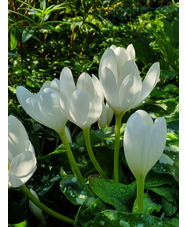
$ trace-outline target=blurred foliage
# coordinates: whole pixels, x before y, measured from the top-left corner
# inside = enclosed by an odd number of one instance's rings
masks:
[[[27,184],[37,192],[40,200],[53,209],[75,220],[76,226],[98,226],[98,223],[109,223],[109,217],[113,217],[114,223],[123,225],[127,223],[133,225],[135,221],[146,223],[151,222],[161,226],[178,226],[178,173],[179,103],[178,95],[179,73],[179,5],[178,1],[157,0],[130,1],[90,0],[86,1],[80,0],[55,1],[11,0],[8,2],[9,14],[9,84],[8,88],[9,96],[9,113],[17,117],[24,125],[35,148],[38,160],[37,171]],[[131,42],[134,46],[136,51],[136,61],[143,78],[152,64],[159,60],[161,69],[160,80],[156,87],[146,100],[137,108],[126,113],[123,119],[123,124],[120,132],[122,139],[126,121],[131,114],[139,108],[146,110],[153,118],[161,116],[166,117],[168,132],[164,154],[148,175],[145,188],[145,213],[143,217],[135,214],[135,181],[126,163],[121,140],[121,152],[120,185],[111,180],[106,181],[96,176],[96,172],[87,154],[82,133],[79,128],[69,122],[67,124],[70,128],[73,142],[71,147],[78,164],[85,178],[90,181],[90,187],[92,191],[84,191],[80,183],[73,178],[65,150],[57,134],[50,129],[37,123],[26,114],[16,99],[15,90],[18,85],[22,85],[33,92],[37,92],[43,83],[47,80],[58,78],[63,67],[67,66],[71,69],[76,80],[82,71],[97,75],[99,62],[102,55],[106,48],[113,44],[118,46],[127,47]],[[91,131],[91,141],[97,160],[110,178],[113,177],[113,164],[114,126],[100,131],[95,123]],[[39,226],[39,221],[29,212],[28,201],[16,190],[9,190],[9,226]],[[65,226],[61,222],[45,214],[47,221],[47,226]],[[113,188],[116,196],[113,200],[109,195],[113,194]],[[130,198],[130,204],[125,204],[125,198]],[[122,217],[126,223],[119,223]],[[64,192],[70,187],[72,191]],[[126,195],[125,187],[129,189]],[[118,201],[118,197],[123,197]]]

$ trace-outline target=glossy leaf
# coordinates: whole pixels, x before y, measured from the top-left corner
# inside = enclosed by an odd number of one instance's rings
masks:
[[[25,42],[29,40],[33,35],[35,31],[36,30],[27,28],[23,31],[22,36],[22,42]]]

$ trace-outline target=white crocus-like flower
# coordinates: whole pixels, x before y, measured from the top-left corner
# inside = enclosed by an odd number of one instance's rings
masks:
[[[165,146],[167,133],[166,122],[164,118],[162,117],[157,118],[154,122],[148,113],[142,110],[139,110],[132,114],[129,118],[127,122],[124,134],[124,151],[127,163],[131,171],[137,180],[139,177],[145,178],[147,174],[150,170],[160,158],[163,152]]]
[[[99,78],[103,88],[105,98],[110,107],[112,108],[115,113],[120,114],[125,112],[135,107],[145,100],[151,92],[157,83],[159,79],[160,71],[160,67],[158,62],[154,63],[150,68],[143,82],[139,74],[137,66],[135,62],[135,52],[133,46],[129,45],[126,50],[120,47],[111,46],[111,48],[107,48],[102,57],[100,62],[99,69]]]
[[[20,121],[15,117],[11,115],[8,118],[8,168],[9,186],[13,187],[17,187],[21,186],[27,182],[32,176],[36,169],[36,161],[35,152],[33,147],[29,139],[26,131],[24,127]]]
[[[64,128],[67,121],[67,119],[65,116],[60,104],[60,99],[59,80],[57,79],[52,80],[54,81],[46,81],[43,85],[38,93],[34,94],[33,94],[25,88],[19,85],[16,89],[16,94],[19,101],[24,110],[34,119],[40,123],[54,130],[58,133],[60,133]]]
[[[42,226],[46,226],[46,224],[47,224],[42,212],[43,211],[30,200],[29,201],[29,207],[34,216],[38,219]],[[32,189],[30,189],[30,192],[39,200],[37,193]]]
[[[60,83],[61,101],[61,105],[65,113],[68,120],[69,120],[78,126],[82,129],[86,129],[90,127],[91,125],[97,121],[101,114],[102,110],[102,105],[101,98],[98,96],[93,84],[93,80],[90,76],[90,75],[86,73],[82,73],[79,77],[76,86],[72,75],[72,74],[71,70],[69,68],[65,67],[62,71],[60,77]]]

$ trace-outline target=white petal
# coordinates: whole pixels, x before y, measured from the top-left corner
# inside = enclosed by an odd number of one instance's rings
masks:
[[[85,128],[89,127],[98,120],[101,115],[102,111],[102,102],[100,97],[98,96],[96,96],[91,102],[90,108],[89,110],[87,122],[85,122],[85,125],[84,123],[83,128]]]
[[[107,48],[102,57],[99,65],[99,79],[101,80],[102,75],[104,72],[102,71],[104,71],[106,67],[110,69],[112,72],[114,76],[116,81],[118,80],[117,63],[116,56],[113,50],[109,48]]]
[[[152,120],[148,114],[143,111],[139,111],[141,112],[136,112],[130,116],[127,122],[125,131],[124,136],[124,151],[126,159],[130,169],[136,178],[140,175],[146,174],[146,162],[149,155],[150,136],[153,128],[153,124]],[[145,123],[148,122],[148,124]]]
[[[35,156],[32,152],[26,151],[28,152],[24,152],[16,156],[12,161],[10,165],[9,176],[9,181],[12,187],[18,187],[26,183],[31,177],[35,171],[36,169],[36,160]]]
[[[101,96],[99,97],[103,100],[102,101],[104,100],[104,96],[103,89],[102,85],[100,81],[96,76],[92,74],[92,79],[95,91],[98,96]]]
[[[102,112],[100,118],[98,120],[98,124],[99,128],[103,129],[104,128],[106,127],[107,123],[107,117],[106,104],[105,106],[104,102],[102,102]]]
[[[117,62],[118,71],[118,75],[120,75],[121,70],[125,63],[127,62],[128,58],[126,51],[123,47],[119,47],[115,48],[114,52],[116,56]]]
[[[122,83],[125,78],[130,74],[135,74],[139,75],[138,67],[137,66],[135,62],[133,61],[135,60],[130,60],[126,62],[126,63],[121,70],[121,72],[119,76],[118,86],[119,85],[120,87]]]
[[[18,100],[23,108],[27,113],[31,117],[37,121],[40,122],[40,118],[43,118],[38,115],[39,111],[40,113],[40,108],[37,100],[39,96],[38,94],[33,94],[25,88],[21,86],[18,86],[16,89],[16,93]]]
[[[131,59],[135,60],[135,50],[132,44],[130,44],[129,46],[128,44],[127,50],[128,60],[132,60]]]
[[[39,102],[41,106],[41,112],[43,117],[44,115],[44,122],[41,123],[48,127],[53,129],[58,132],[60,132],[65,126],[67,120],[61,107],[60,102],[60,95],[56,90],[48,88],[47,88],[43,90],[43,91],[40,95]]]
[[[69,143],[72,143],[72,140],[70,131],[68,127],[66,125],[65,127],[65,131],[67,139]]]
[[[147,161],[147,167],[146,167],[148,171],[150,170],[159,159],[161,156],[165,147],[166,140],[167,134],[166,123],[164,118],[162,117],[158,118],[157,118],[154,123],[154,127],[151,134],[150,143],[149,153]]]
[[[119,97],[118,93],[118,89],[116,84],[116,80],[115,77],[110,69],[106,67],[102,74],[102,76],[100,80],[103,87],[104,95],[106,99],[106,100],[111,108],[116,111],[120,111]]]
[[[139,96],[139,94],[142,88],[142,82],[140,76],[137,74],[131,74],[126,77],[125,78],[122,83],[119,90],[119,95],[120,105],[122,109],[122,111],[126,112],[132,108],[134,103],[135,103]]]
[[[81,128],[86,121],[87,121],[90,107],[91,98],[89,94],[87,92],[79,90],[76,90],[72,95],[71,99],[70,100],[70,113],[71,117],[73,120],[73,122]]]
[[[139,99],[135,105],[135,106],[139,105],[142,101],[144,101],[154,88],[156,85],[159,79],[160,73],[160,67],[158,62],[157,62],[153,64],[150,68],[144,80],[143,80],[141,93]]]
[[[11,115],[8,118],[8,157],[9,165],[13,159],[14,158],[21,153],[25,151],[25,146],[24,141],[29,139],[26,131],[24,127],[20,121],[15,117]]]
[[[112,110],[106,102],[106,106],[107,118],[107,128],[109,126],[112,120],[113,116],[113,111]]]
[[[60,81],[59,80],[55,78],[55,79],[51,81],[50,86],[50,88],[54,89],[58,92],[60,92]]]
[[[92,79],[88,73],[83,72],[79,77],[77,81],[77,86],[76,84],[77,89],[82,90],[88,93],[89,93],[92,98],[95,96],[95,91]]]
[[[65,66],[61,72],[60,77],[60,90],[65,94],[66,94],[67,97],[71,97],[71,96],[75,89],[75,85],[71,70],[68,68],[66,67]]]

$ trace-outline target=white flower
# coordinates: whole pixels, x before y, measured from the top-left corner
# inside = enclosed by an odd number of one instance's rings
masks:
[[[144,80],[142,81],[138,71],[138,68],[134,60],[135,58],[135,52],[133,46],[129,45],[126,50],[120,47],[111,46],[111,48],[107,48],[102,57],[100,62],[99,69],[99,78],[103,88],[105,98],[107,102],[114,112],[119,114],[127,111],[135,107],[145,100],[150,93],[153,89],[158,81],[160,73],[160,67],[158,62],[154,63],[150,68]]]
[[[18,187],[26,183],[32,176],[36,169],[36,161],[35,152],[33,147],[29,139],[26,131],[24,127],[20,121],[15,117],[11,115],[8,118],[8,164],[9,186],[16,187]]]
[[[72,140],[70,131],[68,127],[66,125],[65,127],[65,131],[67,139],[69,143],[72,143]]]
[[[132,114],[129,118],[127,122],[126,127],[124,134],[124,151],[127,163],[131,171],[136,179],[141,176],[145,177],[150,170],[160,158],[163,152],[165,145],[167,132],[165,119],[162,117],[157,118],[154,122],[148,113],[142,110],[139,110]]]
[[[34,216],[39,220],[42,226],[46,226],[46,224],[47,224],[42,212],[43,211],[30,200],[29,201],[29,207]],[[31,189],[30,188],[30,192],[39,200],[39,199],[35,191]]]
[[[25,88],[19,85],[16,89],[16,94],[19,101],[24,110],[34,119],[40,123],[50,128],[55,130],[58,133],[62,131],[65,126],[67,119],[64,114],[64,112],[61,107],[60,102],[59,80],[57,79],[52,80],[54,81],[46,81],[43,85],[39,92],[35,94],[33,94]]]
[[[102,111],[102,104],[101,99],[97,94],[97,93],[94,88],[93,81],[89,74],[85,73],[82,73],[79,77],[76,86],[72,75],[72,74],[69,68],[65,67],[62,71],[60,77],[60,83],[61,101],[61,105],[68,119],[69,120],[74,123],[82,129],[84,129],[89,128],[92,124],[96,122],[100,116]]]

